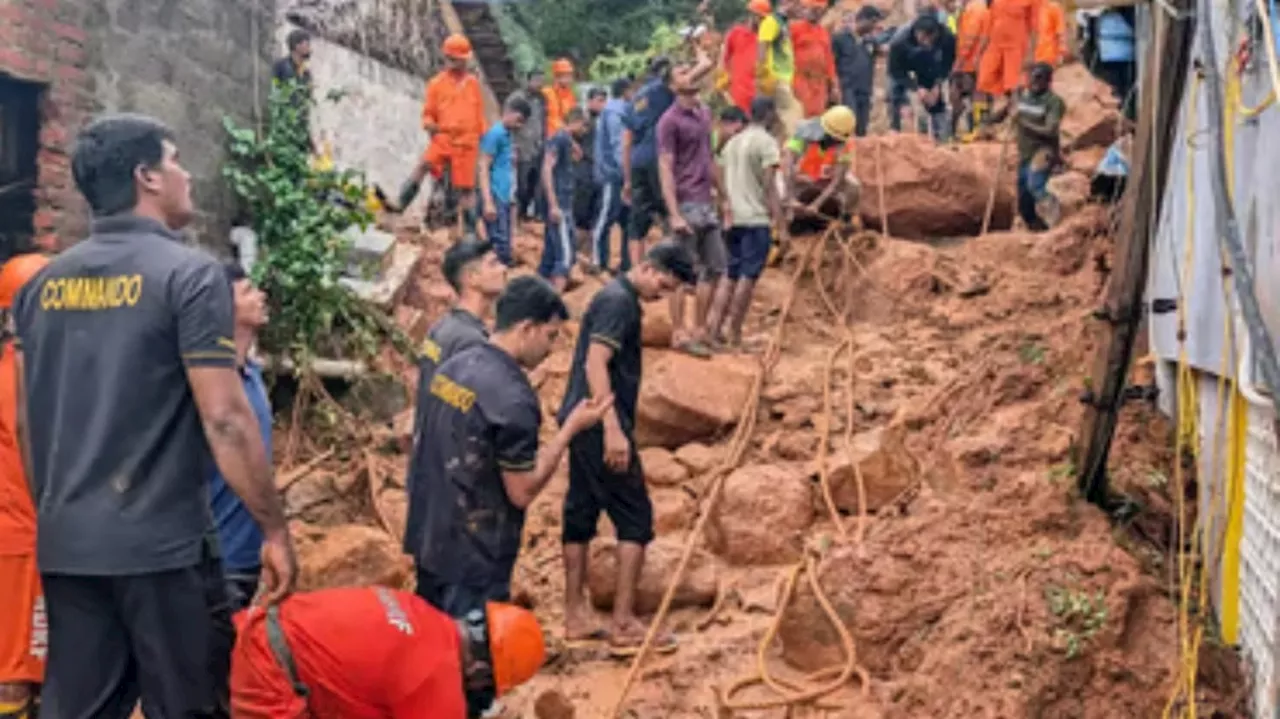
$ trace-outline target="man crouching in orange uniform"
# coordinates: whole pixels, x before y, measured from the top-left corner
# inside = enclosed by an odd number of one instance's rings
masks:
[[[416,197],[428,172],[438,180],[443,177],[445,169],[449,168],[452,187],[457,192],[459,208],[463,213],[467,232],[474,232],[476,224],[475,193],[480,140],[486,129],[482,92],[479,80],[469,69],[473,48],[466,36],[454,34],[446,39],[442,47],[447,66],[427,83],[422,115],[422,126],[431,135],[428,148],[401,190],[395,210],[404,211]]]
[[[47,640],[47,624],[35,553],[36,514],[21,457],[17,432],[17,387],[14,350],[6,316],[0,350],[0,717],[15,719],[34,717],[38,688],[43,681]],[[49,260],[38,254],[23,254],[10,259],[0,270],[0,310],[7,314],[19,289],[45,266]]]
[[[465,719],[479,717],[500,696],[533,677],[546,658],[542,630],[531,612],[511,605],[492,602],[456,621],[413,593],[381,587],[350,587],[295,594],[274,607],[252,607],[235,616],[238,635],[231,662],[231,714],[238,719]]]

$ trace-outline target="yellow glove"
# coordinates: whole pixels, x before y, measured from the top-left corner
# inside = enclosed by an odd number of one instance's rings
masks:
[[[715,83],[715,89],[718,91],[726,91],[730,86],[730,79],[729,74],[724,70],[722,69],[717,72]]]

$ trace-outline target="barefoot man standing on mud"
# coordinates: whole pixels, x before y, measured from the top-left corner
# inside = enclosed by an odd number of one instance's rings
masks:
[[[614,411],[606,412],[601,423],[580,434],[570,443],[569,486],[564,505],[563,536],[566,573],[565,637],[570,643],[608,638],[616,654],[634,653],[647,631],[634,615],[636,589],[643,565],[645,547],[653,538],[653,513],[634,439],[635,417],[641,377],[642,300],[654,301],[696,281],[692,256],[686,248],[668,241],[654,245],[642,262],[604,286],[593,298],[581,322],[569,382],[559,415],[562,425],[594,398],[614,396]],[[618,571],[611,633],[595,626],[583,595],[590,541],[594,538],[601,510],[608,514],[616,530]],[[660,641],[660,648],[674,648],[674,637]]]

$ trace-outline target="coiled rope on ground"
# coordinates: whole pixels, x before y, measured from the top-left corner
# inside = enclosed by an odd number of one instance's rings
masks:
[[[756,674],[738,680],[717,697],[724,710],[732,711],[787,706],[816,701],[845,685],[856,672],[859,676],[864,694],[869,693],[869,678],[865,670],[858,666],[854,640],[825,595],[817,576],[819,553],[811,543],[804,559],[788,571],[785,589],[770,629],[758,648]],[[840,314],[825,289],[821,275],[822,251],[846,225],[832,222],[822,235],[807,247],[791,278],[789,290],[731,439],[727,456],[715,470],[698,520],[687,538],[681,556],[643,641],[632,663],[610,716],[620,718],[627,696],[639,675],[645,659],[668,613],[676,591],[686,572],[693,553],[718,505],[727,476],[740,466],[755,431],[761,394],[766,379],[780,359],[786,329],[804,276],[812,272],[826,308],[839,320]],[[845,657],[844,663],[807,676],[799,683],[772,677],[767,670],[766,651],[775,637],[802,573],[807,574],[809,583],[820,606],[839,634]],[[846,336],[828,357],[824,393],[824,409],[826,413],[820,458],[820,477],[827,506],[840,533],[844,533],[843,524],[831,496],[825,464],[825,445],[829,438],[831,423],[831,384],[835,363],[841,351],[848,350],[849,356],[847,407],[852,412],[853,353],[851,330],[842,322]],[[753,684],[764,684],[782,696],[774,699],[758,701],[733,701],[733,694]],[[865,492],[860,471],[854,468],[859,487],[859,541],[865,525]],[[846,265],[856,262],[846,240],[842,242]],[[846,425],[846,443],[851,444],[851,415]]]

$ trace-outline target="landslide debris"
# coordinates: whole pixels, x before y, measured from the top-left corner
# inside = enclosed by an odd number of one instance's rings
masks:
[[[871,679],[865,698],[856,680],[826,699],[834,716],[900,718],[960,716],[1148,716],[1164,707],[1173,679],[1175,609],[1157,572],[1160,554],[1116,531],[1096,509],[1072,498],[1069,452],[1080,409],[1077,398],[1092,350],[1089,317],[1107,281],[1112,227],[1108,210],[1087,204],[1048,233],[1000,232],[940,246],[893,238],[863,237],[854,264],[835,243],[818,253],[827,295],[853,318],[846,335],[810,278],[801,286],[778,363],[769,369],[746,459],[725,481],[725,495],[680,584],[668,627],[680,636],[678,653],[649,660],[626,705],[634,717],[716,717],[716,690],[755,670],[757,646],[780,607],[780,580],[806,550],[820,552],[818,579],[857,643],[857,661]],[[759,364],[752,354],[701,360],[674,354],[659,340],[646,348],[644,416],[650,430],[640,453],[659,521],[637,597],[641,611],[653,611],[667,587]],[[306,586],[366,582],[412,585],[396,536],[403,528],[403,449],[389,425],[371,451],[347,448],[315,470],[305,525],[297,525]],[[554,716],[566,706],[578,716],[606,717],[629,667],[597,650],[568,649],[559,641],[563,585],[559,531],[567,477],[564,467],[528,512],[524,545],[512,585],[516,600],[534,608],[547,630],[554,660],[528,685],[505,699],[513,716]],[[811,590],[801,584],[782,618],[778,641],[765,654],[773,674],[799,682],[808,671],[842,664],[838,643]],[[1157,414],[1125,414],[1114,453],[1117,477],[1169,464]],[[1213,655],[1199,688],[1203,715],[1244,716],[1239,668],[1227,655]],[[566,382],[576,327],[572,321],[550,357],[531,375],[545,405],[548,434]],[[588,584],[593,606],[608,612],[616,579],[610,524],[604,519],[591,554]],[[747,334],[770,332],[790,287],[790,265],[761,278]],[[435,264],[424,262],[411,306],[432,321],[449,303]],[[1167,537],[1167,493],[1147,486],[1135,534]],[[825,505],[817,456],[825,442],[827,479],[847,533],[841,536]],[[303,439],[292,465],[325,448],[320,439]],[[848,340],[854,357],[827,365],[834,346]],[[444,236],[405,236],[439,253]],[[533,229],[516,243],[527,272]],[[417,372],[403,363],[398,370],[411,387]],[[858,513],[866,514],[861,543],[855,530]]]

